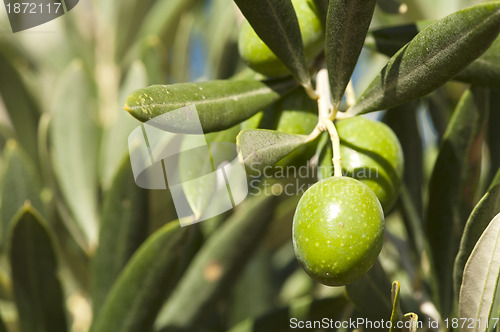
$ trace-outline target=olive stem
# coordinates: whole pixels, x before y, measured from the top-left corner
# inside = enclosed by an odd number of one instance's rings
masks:
[[[307,94],[311,99],[316,100],[318,99],[318,95],[316,91],[314,89],[310,80],[309,81],[305,83],[302,85],[305,90]]]
[[[332,144],[333,156],[332,160],[334,168],[334,177],[342,177],[341,159],[340,150],[340,139],[337,131],[333,122],[329,119],[323,119],[322,124],[325,126],[329,133]]]

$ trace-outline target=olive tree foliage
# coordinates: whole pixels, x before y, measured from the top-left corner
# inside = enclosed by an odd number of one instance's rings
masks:
[[[286,331],[323,317],[339,322],[360,319],[390,323],[382,327],[391,330],[418,330],[440,329],[498,331],[500,324],[500,131],[500,1],[297,0],[114,0],[81,2],[74,10],[47,25],[18,34],[0,32],[0,258],[0,331],[118,331]],[[207,143],[232,142],[247,170],[249,196],[232,210],[196,224],[180,228],[171,191],[142,189],[135,183],[127,142],[129,134],[143,123],[183,107],[195,105]],[[301,196],[316,183],[342,176],[357,179],[373,198],[384,224],[367,271],[334,287],[322,285],[302,270],[294,251],[292,225]],[[178,160],[180,179],[202,173],[207,164],[196,155]],[[207,197],[188,185],[183,187],[186,200],[199,215],[205,211]],[[179,131],[188,130],[184,121],[170,123]],[[6,19],[0,18],[1,31],[10,31]],[[328,205],[319,194],[310,201]],[[332,252],[344,252],[338,240]],[[300,213],[313,213],[310,203]],[[357,232],[350,248],[356,251]],[[353,211],[346,211],[346,216],[360,217]],[[326,245],[323,236],[317,252]],[[367,324],[353,328],[371,330]]]

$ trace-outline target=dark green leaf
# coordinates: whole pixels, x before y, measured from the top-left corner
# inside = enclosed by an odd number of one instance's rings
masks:
[[[480,237],[473,250],[465,266],[463,276],[460,292],[458,313],[460,317],[466,317],[471,319],[476,322],[488,322],[493,304],[494,298],[500,275],[500,212],[491,221]],[[461,328],[461,332],[467,329]],[[484,324],[481,328],[485,330]]]
[[[319,16],[323,25],[326,26],[327,13],[329,4],[329,0],[314,0],[315,5],[318,10]]]
[[[155,318],[164,300],[171,292],[173,287],[177,281],[184,265],[186,251],[192,243],[192,235],[195,230],[193,226],[181,228],[176,220],[163,227],[152,235],[136,252],[124,269],[109,292],[108,296],[91,328],[91,332],[126,332],[149,331],[152,327]]]
[[[454,269],[454,285],[455,295],[458,296],[465,265],[481,235],[488,225],[491,220],[500,212],[500,177],[490,188],[475,207],[468,219],[461,239],[460,248],[455,260]]]
[[[429,93],[451,79],[486,50],[497,36],[500,30],[500,2],[494,1],[464,9],[436,22],[425,29],[393,56],[359,99],[357,103],[346,112],[351,115],[361,114],[396,106]]]
[[[157,85],[138,90],[129,95],[125,107],[133,116],[141,121],[145,122],[159,116],[184,107],[194,105],[198,113],[202,128],[205,133],[227,129],[249,118],[256,113],[277,100],[283,95],[294,87],[294,82],[289,80],[268,83],[259,81],[228,81],[214,81],[199,83],[183,83],[171,85]],[[177,112],[173,112],[176,116],[167,117],[162,121],[168,130],[177,131],[189,131],[187,122],[180,118]]]
[[[458,251],[461,236],[468,216],[476,202],[476,191],[479,180],[482,138],[486,117],[486,95],[483,90],[467,90],[457,106],[443,139],[442,143],[429,184],[429,202],[426,221],[426,232],[430,245],[432,259],[438,283],[439,291],[436,302],[440,303],[441,312],[445,316],[449,315],[451,310],[453,283],[453,262]]]
[[[64,332],[68,330],[64,308],[64,302],[62,290],[58,275],[57,260],[52,241],[44,222],[39,215],[28,203],[19,212],[16,216],[13,226],[9,253],[9,257],[12,270],[14,295],[19,314],[19,319],[22,332]]]
[[[326,317],[334,321],[339,321],[344,318],[343,314],[348,310],[347,302],[343,297],[335,298],[312,299],[308,297],[293,302],[290,306],[273,311],[254,320],[248,319],[239,324],[230,330],[230,332],[265,332],[288,331],[297,329],[302,330],[309,330],[304,328],[299,328],[299,320],[302,324],[306,321],[320,321]]]
[[[63,196],[71,212],[91,248],[96,245],[98,236],[97,189],[97,163],[99,131],[94,117],[91,91],[81,61],[75,60],[63,75],[59,83],[50,131],[53,145],[53,162],[57,179]]]
[[[0,317],[0,332],[8,332],[4,322],[1,316]]]
[[[400,289],[401,285],[398,281],[394,281],[392,284],[391,294],[392,306],[392,312],[390,318],[391,323],[391,327],[389,330],[389,332],[397,331],[397,325],[400,320],[402,320],[403,317],[400,305]]]
[[[488,126],[487,139],[489,149],[490,157],[490,168],[491,172],[490,179],[500,168],[500,130],[498,130],[498,125],[500,122],[500,96],[497,90],[490,90],[490,106]]]
[[[372,17],[375,6],[375,0],[330,0],[326,25],[326,60],[331,90],[334,109],[338,109],[345,91],[355,67],[363,45]]]
[[[163,328],[182,328],[190,330],[199,323],[203,316],[208,314],[209,310],[224,292],[228,290],[247,262],[269,224],[272,215],[275,202],[275,196],[260,195],[249,199],[239,206],[236,212],[210,237],[195,257],[161,313],[156,325]]]
[[[129,157],[123,159],[110,188],[104,196],[99,238],[99,245],[93,258],[91,270],[91,290],[94,314],[98,313],[110,289],[125,265],[136,250],[147,237],[148,229],[148,196],[147,191],[138,187],[134,180]]]
[[[234,0],[237,5],[256,33],[260,38],[283,63],[291,72],[303,86],[312,88],[308,69],[306,63],[304,48],[298,21],[291,0],[266,0],[262,1],[248,0]]]
[[[9,140],[3,153],[2,160],[3,163],[1,191],[1,207],[0,212],[2,237],[1,240],[2,247],[6,247],[8,231],[15,215],[24,204],[28,202],[40,211],[45,212],[45,207],[42,202],[40,196],[42,189],[40,181],[40,176],[37,171],[31,160],[20,147],[16,141]]]
[[[380,321],[382,319],[386,320],[391,316],[392,308],[390,293],[391,287],[391,283],[378,260],[369,271],[359,279],[346,286],[346,294],[363,316],[375,321],[376,320]]]
[[[272,166],[308,141],[308,137],[303,135],[288,134],[272,130],[256,129],[248,129],[240,132],[237,138],[237,144],[241,152],[245,165],[252,170],[256,170],[261,167]]]
[[[7,51],[8,46],[2,44],[0,47],[0,94],[9,116],[11,122],[17,134],[19,141],[26,150],[29,155],[35,163],[38,161],[37,131],[38,123],[41,111],[37,102],[25,84],[17,68],[12,64],[12,60],[3,52]]]

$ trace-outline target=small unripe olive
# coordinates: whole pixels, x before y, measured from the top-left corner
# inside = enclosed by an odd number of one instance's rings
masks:
[[[285,66],[258,36],[248,22],[245,20],[241,27],[238,43],[239,52],[242,59],[246,62],[249,67],[262,74],[271,77],[278,77],[290,75],[289,71]],[[323,27],[317,13],[317,10],[313,0],[291,0],[296,13],[300,29],[305,51],[306,61],[310,64],[322,50],[324,45],[324,32]]]
[[[355,178],[367,185],[377,196],[386,214],[391,209],[397,199],[399,192],[403,174],[404,160],[401,146],[397,137],[390,127],[381,122],[368,119],[363,117],[359,116],[335,122],[341,143],[340,153],[342,160],[342,167],[344,175]]]
[[[359,181],[348,177],[330,177],[315,184],[308,189],[301,198],[296,209],[293,221],[293,245],[297,259],[307,273],[314,279],[326,285],[333,286],[341,286],[352,282],[360,277],[369,270],[376,260],[382,248],[384,229],[384,215],[380,204],[376,196],[371,189]]]

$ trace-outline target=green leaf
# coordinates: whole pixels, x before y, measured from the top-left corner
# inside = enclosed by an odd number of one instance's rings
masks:
[[[453,283],[453,263],[459,248],[459,243],[467,218],[476,202],[476,191],[479,181],[479,177],[483,131],[486,119],[486,94],[480,89],[466,91],[459,102],[444,136],[429,184],[429,201],[425,228],[431,251],[431,255],[438,283],[439,290],[436,294],[436,302],[440,304],[441,312],[444,318],[449,315],[451,310]]]
[[[16,141],[9,140],[3,153],[2,160],[3,164],[2,169],[1,200],[0,219],[1,217],[1,246],[6,247],[8,231],[15,215],[24,204],[28,202],[40,211],[45,212],[45,207],[41,200],[40,196],[42,189],[39,175],[33,163]]]
[[[6,327],[2,317],[0,315],[0,332],[8,332],[8,331]]]
[[[338,109],[345,91],[358,60],[373,14],[375,7],[375,0],[330,0],[326,25],[326,61],[328,72],[334,109]]]
[[[245,165],[252,170],[256,170],[262,167],[274,165],[293,151],[308,141],[308,137],[304,135],[288,134],[272,130],[258,129],[248,129],[240,132],[237,138],[237,144],[240,150]]]
[[[397,327],[396,329],[398,323],[403,317],[401,310],[399,297],[400,295],[400,289],[401,285],[398,281],[394,281],[392,284],[391,295],[392,307],[392,311],[390,319],[391,323],[391,327],[388,332],[392,332],[397,330]]]
[[[147,237],[148,229],[148,195],[147,191],[138,187],[134,180],[129,157],[127,155],[122,161],[121,165],[116,174],[109,190],[104,194],[99,239],[99,245],[92,260],[91,271],[91,291],[94,314],[98,313],[109,291],[125,265],[136,250]]]
[[[346,294],[349,299],[361,313],[363,316],[375,321],[383,319],[386,320],[391,315],[392,309],[389,292],[391,289],[391,283],[378,260],[369,271],[359,279],[346,286]]]
[[[91,90],[80,61],[75,60],[62,76],[60,80],[53,113],[50,131],[53,148],[53,162],[57,179],[63,196],[73,216],[84,235],[90,248],[96,245],[98,236],[97,189],[97,162],[99,131],[94,118]]]
[[[318,9],[319,16],[324,27],[325,25],[326,27],[327,11],[328,13],[329,0],[314,0],[314,4],[315,4],[317,9]]]
[[[347,302],[344,297],[333,298],[311,299],[309,296],[292,302],[289,306],[275,310],[255,319],[248,319],[233,327],[229,332],[252,332],[256,331],[263,332],[288,331],[296,329],[305,330],[310,330],[307,328],[300,328],[299,322],[304,325],[306,321],[320,321],[324,318],[327,317],[333,321],[342,321],[344,313],[348,310]]]
[[[454,285],[455,295],[458,296],[460,286],[462,283],[463,274],[465,265],[481,235],[491,221],[500,210],[500,177],[495,184],[494,182],[487,193],[483,196],[470,215],[465,226],[461,240],[459,251],[456,257],[454,267]]]
[[[24,82],[19,70],[15,67],[5,52],[6,52],[9,46],[1,44],[0,49],[0,80],[0,95],[8,113],[9,118],[17,134],[18,139],[21,144],[35,163],[38,161],[37,129],[41,110],[34,97]]]
[[[163,302],[171,292],[184,266],[186,252],[192,243],[192,237],[195,227],[179,227],[177,220],[169,223],[153,234],[136,252],[127,264],[111,289],[98,315],[94,321],[90,331],[95,332],[126,332],[149,331],[152,327],[155,318]]]
[[[493,43],[486,51],[483,55],[473,62],[458,74],[454,79],[475,85],[498,89],[500,89],[500,36]]]
[[[414,313],[407,313],[403,316],[404,328],[401,330],[404,332],[415,332],[417,331],[418,323],[418,315]]]
[[[204,315],[208,314],[209,310],[225,291],[229,290],[232,284],[247,262],[257,245],[262,238],[271,219],[275,202],[275,195],[261,195],[248,199],[238,207],[236,211],[205,243],[195,257],[164,308],[155,325],[162,328],[179,328],[190,329],[199,324]]]
[[[350,115],[361,114],[396,106],[424,95],[436,89],[457,74],[486,50],[497,36],[500,30],[500,2],[496,1],[475,6],[459,11],[440,20],[425,29],[393,56],[359,99],[356,104],[346,112]]]
[[[460,292],[459,303],[459,317],[465,317],[470,318],[475,322],[482,322],[483,326],[475,325],[474,331],[486,331],[485,323],[489,320],[490,313],[493,303],[494,297],[500,274],[500,214],[497,214],[491,221],[476,244],[465,266]],[[461,331],[466,329],[460,328]]]
[[[44,222],[36,211],[27,203],[16,216],[13,225],[9,254],[13,280],[13,286],[21,327],[21,331],[26,332],[63,332],[68,330],[64,308],[64,302],[62,290],[58,275],[57,260],[52,241]]]
[[[203,131],[205,133],[227,129],[249,118],[256,113],[277,100],[294,87],[294,82],[289,80],[266,82],[248,80],[242,81],[219,80],[199,83],[182,83],[171,85],[156,85],[135,91],[127,98],[125,109],[139,120],[145,122],[159,116],[184,107],[192,105],[196,107]],[[162,121],[170,131],[185,131],[190,130],[187,122],[177,116],[168,116]]]
[[[312,89],[309,72],[306,63],[304,48],[298,21],[294,8],[290,0],[266,0],[262,1],[248,0],[234,0],[237,5],[256,33],[260,38],[283,63],[303,86]]]
[[[500,168],[500,144],[497,143],[500,142],[500,131],[497,129],[500,122],[500,112],[498,111],[500,108],[500,97],[497,90],[490,90],[490,106],[488,126],[487,134],[487,138],[488,146],[490,154],[490,160],[491,178]]]
[[[128,155],[128,136],[140,123],[118,108],[115,110],[111,110],[108,114],[108,120],[106,124],[107,128],[103,132],[99,153],[99,174],[100,180],[104,188],[108,188],[114,175],[117,171],[124,156]],[[142,62],[136,60],[132,65],[127,74],[120,90],[119,101],[119,105],[123,105],[129,93],[147,84],[147,79],[146,68]]]

